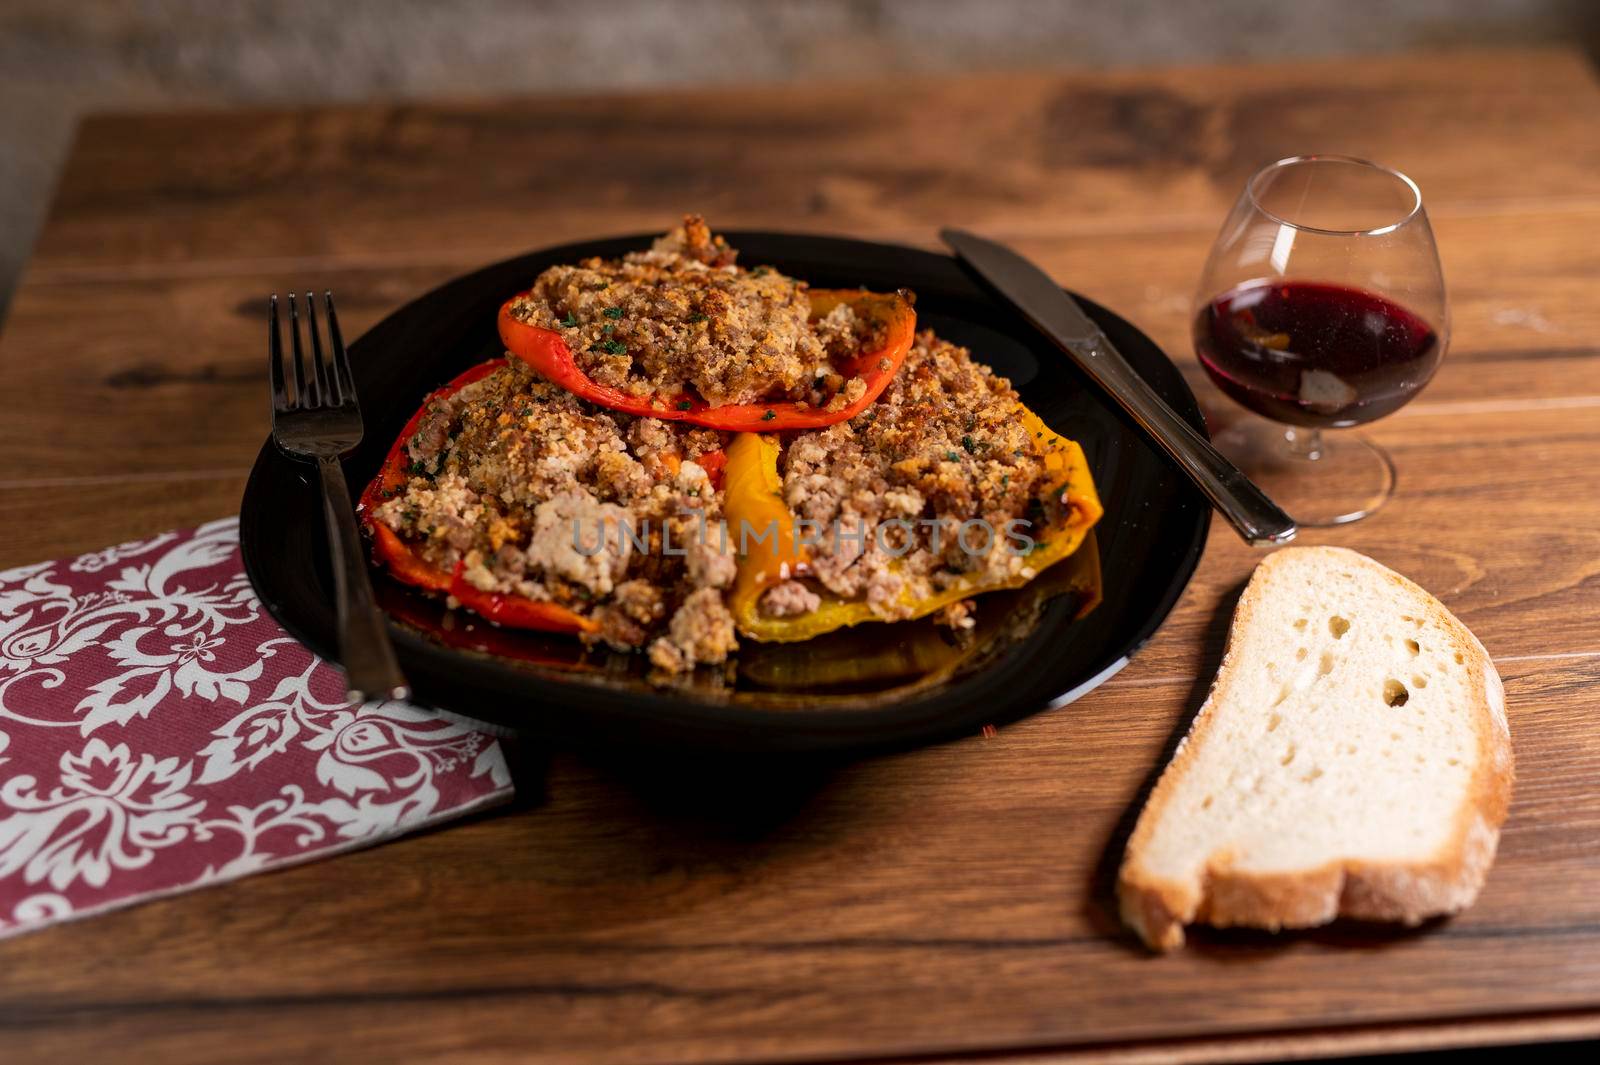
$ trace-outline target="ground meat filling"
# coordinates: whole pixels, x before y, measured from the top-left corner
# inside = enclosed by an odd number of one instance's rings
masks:
[[[598,638],[619,649],[643,648],[653,639],[652,660],[676,670],[722,661],[736,645],[719,590],[732,582],[736,563],[715,535],[700,536],[701,520],[714,529],[722,517],[722,500],[697,458],[721,449],[726,441],[720,433],[604,411],[543,380],[516,359],[506,367],[429,406],[406,448],[411,462],[407,485],[375,507],[374,516],[398,534],[427,562],[451,573],[460,564],[464,579],[479,589],[558,603],[598,621]]]
[[[820,529],[809,575],[771,588],[759,604],[767,616],[794,617],[820,606],[820,593],[866,601],[878,616],[891,620],[910,616],[913,603],[946,588],[963,574],[994,580],[1027,573],[1027,539],[1041,540],[1043,529],[1063,516],[1048,483],[1040,449],[1015,414],[1020,400],[1008,381],[972,359],[969,352],[926,331],[919,333],[905,363],[879,401],[850,421],[793,437],[783,455],[783,496],[795,515]],[[968,624],[970,608],[943,611],[946,624]]]
[[[596,382],[648,398],[697,394],[712,405],[788,400],[838,407],[865,392],[866,384],[859,377],[845,378],[834,367],[873,343],[878,327],[842,304],[812,323],[806,284],[762,265],[748,270],[735,265],[736,253],[697,216],[687,217],[684,226],[657,240],[649,251],[630,254],[619,260],[591,259],[546,270],[511,308],[511,315],[529,324],[561,332],[581,370]]]

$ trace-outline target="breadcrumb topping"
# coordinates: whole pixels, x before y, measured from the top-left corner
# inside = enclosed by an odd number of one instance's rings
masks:
[[[683,226],[656,240],[651,249],[612,260],[596,258],[544,270],[527,294],[512,303],[511,314],[525,323],[561,332],[581,370],[596,382],[645,398],[672,399],[691,392],[713,405],[785,400],[806,401],[835,410],[865,392],[865,381],[838,373],[838,366],[872,341],[876,325],[858,319],[851,307],[842,304],[812,323],[806,284],[763,265],[749,270],[736,265],[737,252],[720,236],[713,236],[702,217],[690,215]]]
[[[912,603],[942,590],[964,574],[997,579],[1026,571],[1025,542],[1007,531],[1030,536],[1060,517],[1039,447],[1015,414],[1021,401],[1009,382],[972,358],[969,351],[925,331],[919,333],[903,367],[877,402],[850,421],[792,437],[782,462],[784,498],[796,516],[840,535],[823,534],[803,585],[844,598],[863,599],[885,620],[909,616]],[[789,585],[778,585],[764,595],[761,609],[771,616],[794,616],[799,599]],[[945,610],[942,619],[959,626],[970,617],[970,608]]]
[[[661,656],[689,669],[697,662],[721,662],[736,645],[718,590],[732,582],[736,563],[716,536],[700,536],[701,521],[712,525],[722,518],[722,497],[697,459],[724,447],[723,433],[604,411],[543,380],[517,359],[445,399],[432,401],[406,447],[411,464],[406,484],[373,512],[429,564],[461,575],[477,589],[559,603],[599,622],[599,638],[619,649],[643,648],[655,636],[674,645]]]

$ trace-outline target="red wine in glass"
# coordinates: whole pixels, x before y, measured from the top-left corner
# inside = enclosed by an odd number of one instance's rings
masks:
[[[1418,185],[1402,173],[1368,161],[1344,156],[1312,155],[1277,160],[1252,174],[1219,230],[1197,287],[1191,320],[1196,353],[1209,377],[1227,397],[1262,417],[1219,418],[1214,443],[1303,528],[1335,526],[1371,515],[1392,496],[1396,482],[1395,462],[1377,442],[1347,428],[1373,422],[1405,405],[1430,381],[1448,346],[1450,316],[1440,259]]]
[[[1199,311],[1194,324],[1194,344],[1203,367],[1221,391],[1240,404],[1277,422],[1310,427],[1348,427],[1388,415],[1409,401],[1431,378],[1443,353],[1438,334],[1422,316],[1381,295],[1358,288],[1320,282],[1278,279],[1242,284],[1214,298]]]

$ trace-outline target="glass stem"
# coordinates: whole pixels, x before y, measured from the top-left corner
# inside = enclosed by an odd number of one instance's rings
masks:
[[[1309,461],[1319,460],[1323,454],[1323,442],[1320,428],[1304,429],[1289,428],[1285,432],[1285,437],[1290,453],[1297,458]]]

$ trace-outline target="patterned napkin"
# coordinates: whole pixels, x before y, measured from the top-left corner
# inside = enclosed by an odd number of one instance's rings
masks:
[[[349,704],[340,674],[289,637],[263,612],[242,570],[234,518],[69,559],[0,572],[0,936],[365,846],[511,798],[505,755],[495,739],[398,701]]]

